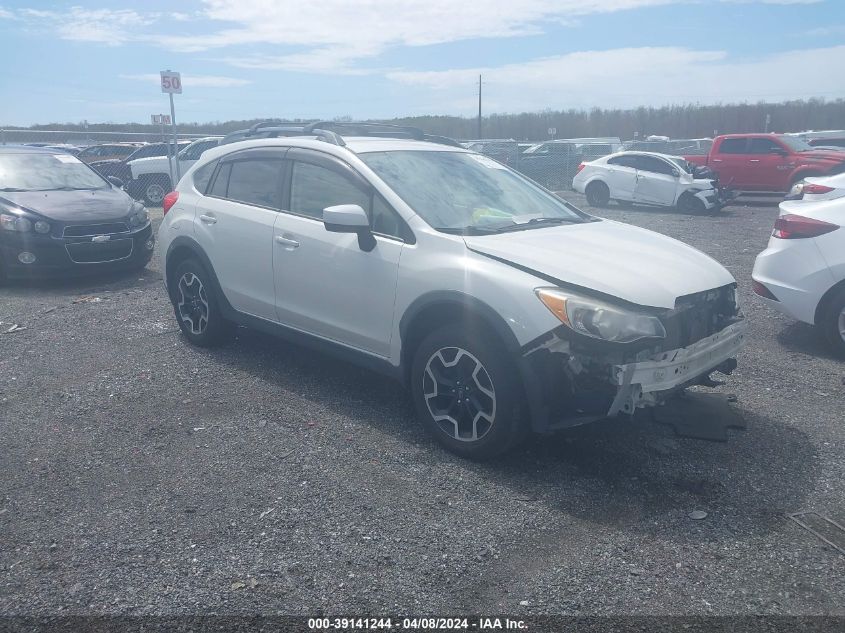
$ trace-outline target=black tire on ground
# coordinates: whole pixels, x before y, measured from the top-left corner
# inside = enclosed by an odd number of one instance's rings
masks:
[[[203,266],[195,259],[186,259],[178,265],[172,278],[171,299],[177,321],[184,335],[192,344],[202,347],[211,347],[219,345],[227,341],[233,332],[234,326],[223,318],[210,276]]]
[[[142,196],[145,203],[150,206],[161,206],[165,195],[171,191],[170,179],[166,176],[151,176],[144,186],[142,192]]]
[[[440,444],[450,451],[463,457],[480,460],[492,458],[516,447],[528,433],[523,392],[513,362],[495,334],[478,327],[469,328],[456,323],[441,327],[427,335],[416,350],[411,371],[411,392],[417,417]]]
[[[839,356],[845,357],[845,287],[841,287],[825,300],[825,304],[819,316],[819,320],[817,324],[827,340]]]
[[[608,205],[610,198],[610,192],[608,187],[604,182],[598,181],[594,181],[588,185],[585,191],[586,198],[589,205],[595,207],[604,207]]]
[[[705,203],[694,195],[689,193],[685,193],[678,199],[677,208],[679,212],[691,214],[702,214],[706,212],[706,207]]]

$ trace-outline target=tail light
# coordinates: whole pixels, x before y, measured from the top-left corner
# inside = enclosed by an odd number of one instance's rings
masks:
[[[804,183],[802,189],[802,193],[807,194],[825,194],[834,191],[835,188],[822,185],[818,184]]]
[[[168,212],[175,204],[178,200],[179,194],[176,190],[168,193],[164,196],[162,205],[163,209],[163,215],[166,215]]]
[[[764,285],[758,281],[752,279],[752,289],[754,293],[762,297],[775,301],[779,301],[775,295]]]
[[[782,239],[791,239],[812,238],[817,237],[836,230],[841,227],[834,224],[814,219],[792,214],[787,214],[776,219],[774,230],[771,236]]]
[[[576,169],[576,175],[581,172],[584,168],[586,164],[582,162],[583,163],[580,163]]]

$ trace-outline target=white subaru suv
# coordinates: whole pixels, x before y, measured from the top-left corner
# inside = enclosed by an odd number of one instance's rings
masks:
[[[412,128],[326,123],[295,130],[279,127],[278,137],[239,141],[208,150],[166,198],[159,236],[164,277],[179,325],[189,342],[203,347],[221,343],[237,323],[301,342],[392,375],[409,389],[419,419],[445,447],[466,457],[487,458],[513,447],[529,431],[544,433],[655,405],[690,385],[711,385],[710,372],[731,373],[747,330],[736,301],[735,280],[719,263],[691,247],[659,234],[586,214],[498,162]]]

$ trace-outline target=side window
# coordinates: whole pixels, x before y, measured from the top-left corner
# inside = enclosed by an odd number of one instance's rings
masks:
[[[751,139],[748,153],[753,154],[770,154],[774,151],[785,149],[773,140],[768,138],[757,137]]]
[[[719,153],[726,154],[746,154],[746,138],[727,138],[722,141],[719,149]]]
[[[649,172],[670,175],[673,168],[662,160],[651,156],[640,156],[638,159],[638,169]]]
[[[198,168],[193,175],[193,183],[196,190],[202,194],[205,194],[212,175],[218,162],[216,160],[208,163]]]
[[[296,161],[293,165],[293,172],[291,182],[291,193],[290,212],[322,220],[322,209],[331,206],[345,204],[357,204],[366,210],[369,209],[369,196],[348,179],[333,171],[320,166]]]
[[[247,159],[233,162],[231,169],[226,197],[231,200],[249,204],[277,209],[281,209],[281,189],[282,159]]]
[[[221,165],[220,169],[218,171],[211,189],[207,194],[219,198],[225,198],[227,194],[228,183],[232,165],[231,161]]]
[[[632,168],[636,168],[636,156],[625,155],[612,158],[607,161],[608,165],[612,165]]]

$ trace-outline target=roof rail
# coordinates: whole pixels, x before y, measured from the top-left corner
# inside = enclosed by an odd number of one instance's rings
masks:
[[[389,138],[407,138],[457,147],[464,147],[455,140],[444,136],[426,134],[423,130],[415,127],[373,122],[354,122],[320,121],[301,126],[297,125],[284,125],[279,121],[263,121],[255,124],[246,130],[231,133],[225,138],[231,138],[230,142],[237,140],[246,140],[253,136],[276,137],[314,136],[326,142],[343,147],[346,143],[338,130],[345,131],[349,135]]]
[[[430,135],[419,128],[411,126],[402,126],[388,123],[374,122],[318,121],[305,126],[302,130],[306,132],[317,128],[326,130],[333,129],[348,130],[347,135],[352,135],[391,138],[410,138],[414,140],[426,141],[458,147],[462,147],[456,140],[447,137],[436,135]]]

